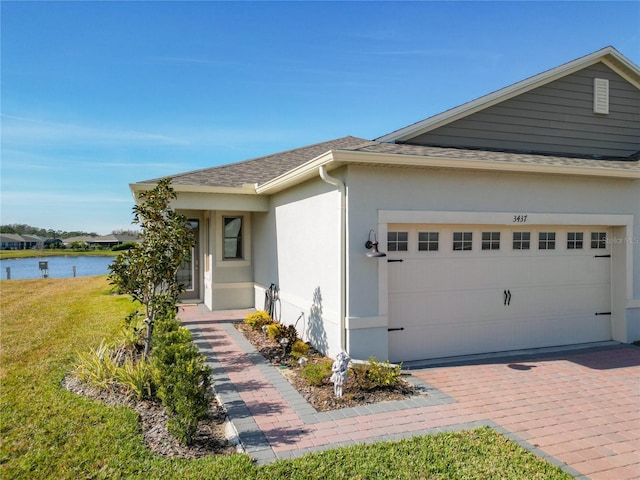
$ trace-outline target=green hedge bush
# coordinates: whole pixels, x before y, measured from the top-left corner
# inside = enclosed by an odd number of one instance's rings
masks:
[[[309,385],[318,386],[322,386],[325,380],[329,378],[332,373],[332,362],[329,360],[323,360],[316,363],[308,363],[302,368],[301,375],[307,382]]]
[[[159,322],[151,357],[151,364],[153,368],[158,397],[162,402],[170,417],[167,426],[171,434],[185,444],[191,444],[196,433],[199,421],[206,417],[211,400],[211,374],[210,369],[205,363],[205,359],[199,352],[197,347],[192,341],[191,334],[188,329],[179,325],[176,320],[164,320]]]
[[[355,383],[362,389],[368,391],[380,388],[392,388],[399,384],[401,376],[401,365],[392,365],[389,361],[381,362],[377,361],[375,357],[371,357],[367,363],[358,364],[354,365],[351,369],[353,373]]]

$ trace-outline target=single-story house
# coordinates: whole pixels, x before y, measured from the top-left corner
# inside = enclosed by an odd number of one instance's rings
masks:
[[[263,308],[265,294],[273,284],[280,290],[276,311],[283,323],[295,324],[304,337],[332,357],[343,349],[353,358],[376,357],[394,362],[605,341],[632,342],[640,338],[640,68],[611,46],[373,140],[350,136],[227,165],[172,175],[176,209],[187,216],[199,233],[193,261],[184,274],[188,279],[185,301],[202,302],[210,309]],[[158,179],[131,184],[133,195],[153,187]]]
[[[139,238],[136,236],[125,234],[108,234],[110,235],[96,236],[86,235],[67,238],[63,240],[63,241],[66,246],[70,246],[75,242],[87,244],[89,246],[93,246],[103,248],[110,248],[124,243],[133,242],[138,242]]]
[[[0,236],[0,250],[19,250],[30,249],[43,248],[45,239],[36,235],[26,234],[16,234],[2,233]]]

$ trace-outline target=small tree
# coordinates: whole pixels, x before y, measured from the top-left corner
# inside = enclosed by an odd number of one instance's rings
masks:
[[[110,267],[110,280],[121,292],[129,294],[144,306],[147,326],[144,355],[146,360],[151,349],[154,323],[156,319],[171,310],[175,310],[180,294],[185,287],[177,281],[177,272],[182,262],[189,257],[195,241],[193,233],[188,224],[186,217],[179,215],[171,208],[170,201],[178,197],[170,184],[171,178],[164,178],[153,189],[139,194],[140,203],[133,207],[134,218],[133,222],[141,227],[140,242],[131,249],[118,256]]]

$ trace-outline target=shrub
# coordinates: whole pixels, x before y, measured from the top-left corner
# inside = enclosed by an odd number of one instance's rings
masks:
[[[155,385],[153,379],[153,372],[151,367],[146,361],[137,361],[131,357],[127,357],[122,364],[115,369],[114,374],[114,379],[128,390],[129,393],[135,395],[136,399],[150,398],[154,395]]]
[[[73,366],[78,379],[82,381],[103,389],[107,389],[114,383],[114,373],[117,367],[118,361],[113,352],[104,341],[97,348],[78,354],[78,362]]]
[[[157,325],[163,324],[156,333],[156,343],[151,358],[158,395],[170,416],[167,426],[171,434],[186,445],[191,443],[197,431],[197,424],[206,416],[211,400],[211,388],[210,369],[205,364],[205,358],[199,354],[197,346],[191,342],[191,333],[184,327],[173,328],[175,320],[165,320]]]
[[[275,323],[273,324],[267,325],[267,335],[273,340],[279,343],[282,339],[286,338],[288,341],[285,347],[285,351],[289,351],[298,339],[297,332],[295,326],[291,325],[287,326],[279,323]]]
[[[137,243],[132,241],[130,242],[125,242],[121,244],[116,245],[111,248],[112,251],[118,251],[129,250],[135,247]]]
[[[332,363],[330,360],[323,360],[317,363],[308,363],[302,368],[301,375],[307,382],[309,385],[316,386],[322,386],[325,379],[327,379],[331,376],[332,370],[331,371]]]
[[[381,362],[376,361],[375,357],[371,357],[368,363],[354,365],[352,368],[356,385],[363,390],[373,390],[379,388],[393,388],[399,384],[401,376],[401,365],[391,365],[389,361]]]
[[[260,310],[247,315],[245,319],[245,323],[249,325],[253,330],[260,331],[264,325],[268,325],[273,323],[272,319],[267,312]]]
[[[301,340],[296,340],[293,344],[291,348],[291,356],[296,359],[298,359],[307,355],[310,349],[309,345]]]
[[[142,314],[138,311],[136,311],[127,316],[116,337],[114,344],[116,347],[134,352],[140,351],[144,345],[144,338],[146,327]]]
[[[110,347],[102,341],[100,346],[85,353],[78,354],[78,361],[75,366],[75,373],[79,380],[103,389],[108,389],[117,383],[125,388],[128,394],[133,395],[140,399],[152,396],[155,389],[150,366],[146,362],[138,361],[133,353],[122,345]]]
[[[278,323],[274,323],[267,325],[267,336],[273,340],[278,341],[286,336],[287,331],[287,327],[285,325]]]

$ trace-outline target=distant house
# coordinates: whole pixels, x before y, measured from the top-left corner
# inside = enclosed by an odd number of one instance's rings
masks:
[[[300,335],[331,356],[344,349],[353,358],[389,359],[394,362],[605,341],[631,342],[640,339],[640,68],[612,47],[608,47],[374,140],[346,137],[227,165],[173,175],[172,184],[178,196],[173,207],[188,217],[199,233],[185,298],[216,310],[263,306],[270,284],[278,285],[282,323],[296,323]],[[156,186],[157,178],[130,185],[135,194]]]
[[[75,242],[85,243],[90,247],[98,247],[106,249],[125,243],[139,241],[137,236],[122,234],[111,234],[103,236],[80,236],[63,239],[64,244],[68,247]]]
[[[0,248],[3,250],[19,250],[24,249],[25,242],[21,235],[16,234],[12,234],[2,233],[0,236]]]
[[[4,233],[0,235],[0,250],[18,250],[42,248],[44,247],[45,239],[36,235],[30,235],[8,234]]]

